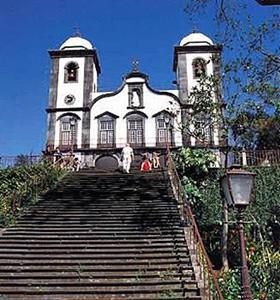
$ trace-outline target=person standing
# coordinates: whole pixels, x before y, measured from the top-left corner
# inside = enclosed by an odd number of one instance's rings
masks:
[[[132,161],[134,157],[133,150],[130,146],[130,144],[126,144],[126,145],[122,150],[122,156],[123,166],[123,170],[125,173],[129,173],[130,169],[130,166]]]

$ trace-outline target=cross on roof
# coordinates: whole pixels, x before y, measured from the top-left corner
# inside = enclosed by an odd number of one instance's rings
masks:
[[[74,29],[75,31],[73,35],[75,37],[81,37],[80,27],[79,26],[75,26]]]
[[[198,31],[198,29],[197,22],[193,22],[192,27],[192,33],[197,33]]]
[[[132,61],[132,71],[135,72],[139,72],[139,61],[136,59]]]

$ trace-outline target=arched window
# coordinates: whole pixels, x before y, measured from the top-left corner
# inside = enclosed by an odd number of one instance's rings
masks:
[[[77,118],[73,116],[63,116],[60,120],[60,148],[63,150],[72,150],[77,148]]]
[[[172,145],[173,139],[172,130],[174,125],[174,121],[172,116],[167,112],[163,111],[159,113],[154,115],[156,124],[156,140],[157,146],[163,146],[165,147],[167,142],[171,146]]]
[[[143,115],[139,113],[134,113],[127,116],[127,142],[133,147],[143,147],[145,144],[145,137],[144,132],[145,120],[144,113]]]
[[[116,120],[117,116],[108,112],[96,117],[98,118],[98,147],[105,148],[111,148],[115,146],[115,128]]]
[[[72,82],[78,82],[78,71],[79,67],[77,63],[75,62],[69,62],[65,67],[64,77],[64,81],[65,83]]]
[[[206,61],[202,58],[197,58],[195,59],[194,59],[192,64],[193,68],[193,77],[196,78],[200,78],[202,76],[206,76],[207,72],[206,67]]]
[[[196,140],[196,144],[199,145],[209,145],[212,143],[213,139],[213,126],[211,120],[211,118],[202,114],[196,116],[194,122],[195,132]]]

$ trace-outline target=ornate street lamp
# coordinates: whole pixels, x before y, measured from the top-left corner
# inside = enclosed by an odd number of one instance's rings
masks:
[[[249,204],[251,199],[251,194],[254,187],[254,179],[256,174],[247,171],[242,169],[238,166],[232,166],[226,173],[221,182],[223,192],[227,202],[229,206],[237,209],[239,218],[239,229],[240,251],[242,269],[241,270],[241,300],[251,300],[252,296],[250,288],[248,268],[246,259],[246,255],[244,233],[244,224],[243,217],[244,211]]]

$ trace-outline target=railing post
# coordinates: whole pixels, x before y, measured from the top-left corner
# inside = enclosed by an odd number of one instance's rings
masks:
[[[246,152],[243,148],[242,153],[242,166],[247,166],[247,157]]]

